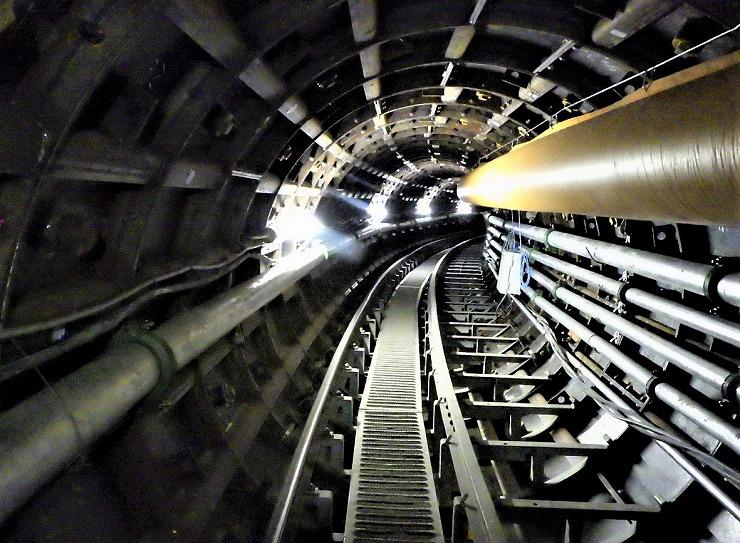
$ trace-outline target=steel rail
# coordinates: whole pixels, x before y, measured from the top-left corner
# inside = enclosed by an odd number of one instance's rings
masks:
[[[437,312],[436,290],[437,286],[437,277],[452,252],[458,249],[465,244],[461,244],[447,251],[437,264],[429,283],[427,308],[428,314],[428,335],[435,387],[440,403],[440,409],[444,409],[449,416],[442,416],[459,488],[462,494],[467,496],[465,511],[476,543],[504,543],[507,539],[485,479],[480,468],[450,376],[445,355]]]
[[[288,522],[290,511],[294,502],[302,473],[317,431],[324,424],[327,417],[325,406],[330,395],[339,370],[345,360],[348,348],[355,337],[362,318],[368,313],[368,309],[385,283],[389,276],[410,259],[428,249],[440,241],[436,240],[420,247],[399,259],[388,267],[384,273],[379,277],[354,314],[340,340],[328,366],[327,370],[299,439],[297,447],[283,482],[264,540],[273,543],[279,543],[282,539]]]

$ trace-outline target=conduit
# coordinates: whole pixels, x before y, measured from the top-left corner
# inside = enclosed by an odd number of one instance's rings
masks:
[[[677,389],[666,383],[650,384],[656,378],[645,368],[624,354],[612,344],[595,334],[588,328],[577,321],[529,287],[524,287],[523,291],[530,300],[558,322],[570,330],[585,342],[610,360],[623,371],[630,376],[634,383],[642,387],[653,387],[653,395],[694,422],[700,427],[726,445],[737,454],[740,454],[740,429],[726,422]]]
[[[559,249],[636,274],[653,279],[676,290],[684,290],[709,297],[713,301],[719,300],[740,307],[740,273],[722,274],[722,270],[709,265],[697,263],[644,251],[545,228],[511,222],[490,215],[488,219],[489,224],[509,230],[553,248]]]
[[[704,313],[634,287],[629,284],[610,278],[598,273],[567,262],[553,256],[528,247],[522,247],[522,251],[528,255],[530,262],[538,262],[550,268],[592,285],[602,291],[617,297],[623,297],[625,301],[675,320],[685,325],[736,346],[740,348],[740,327],[730,321]],[[502,238],[506,236],[492,229],[488,231]],[[496,242],[495,247],[500,250],[500,245]]]
[[[737,387],[734,374],[727,370],[657,335],[652,333],[603,307],[561,286],[536,270],[531,270],[530,275],[532,279],[541,285],[555,297],[593,317],[607,326],[611,327],[632,340],[663,357],[672,364],[693,376],[709,384],[721,394],[733,399],[740,398],[740,391]]]
[[[612,106],[561,124],[470,173],[457,191],[461,199],[475,205],[518,210],[569,213],[702,224],[740,224],[740,182],[738,178],[738,158],[740,154],[740,126],[739,107],[740,51],[694,67],[653,83],[645,90],[639,90]]]

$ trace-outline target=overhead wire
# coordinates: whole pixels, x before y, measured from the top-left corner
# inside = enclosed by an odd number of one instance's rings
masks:
[[[256,255],[245,254],[217,272],[204,278],[183,283],[158,288],[151,291],[134,300],[128,305],[117,310],[106,318],[96,321],[60,342],[5,364],[0,364],[0,382],[23,372],[37,367],[51,360],[92,341],[115,328],[144,305],[156,298],[164,295],[176,293],[201,287],[213,282],[231,272],[249,258],[256,257]],[[15,335],[9,338],[15,340]]]
[[[720,38],[730,34],[740,29],[740,23],[733,27],[715,35],[700,43],[670,57],[652,66],[593,93],[575,102],[563,106],[562,108],[534,126],[528,129],[515,138],[484,155],[478,161],[476,166],[496,152],[504,149],[507,147],[513,148],[516,143],[536,130],[546,124],[550,124],[552,119],[556,119],[558,115],[564,112],[571,112],[573,108],[582,104],[593,98],[616,88],[636,79],[642,79],[661,67],[682,57]]]
[[[193,265],[180,268],[152,278],[105,301],[59,317],[29,324],[10,328],[0,328],[0,341],[5,341],[9,339],[33,334],[65,326],[76,321],[92,317],[126,301],[146,289],[161,283],[175,278],[189,272],[218,271],[237,263],[238,265],[250,257],[249,252],[260,247],[261,243],[249,244],[240,251],[224,261],[215,264],[205,265]],[[217,279],[223,275],[215,274],[208,278]],[[185,286],[193,282],[179,283]]]

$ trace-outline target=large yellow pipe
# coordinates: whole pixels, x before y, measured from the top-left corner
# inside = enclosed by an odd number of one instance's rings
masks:
[[[738,95],[740,91],[740,51],[654,82],[645,90],[638,90],[612,106],[560,124],[529,142],[471,172],[457,190],[463,201],[482,206],[531,211],[543,211],[703,224],[740,224],[740,183],[738,179],[738,160],[740,156],[740,114]]]

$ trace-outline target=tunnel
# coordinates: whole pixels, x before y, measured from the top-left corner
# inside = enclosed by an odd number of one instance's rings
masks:
[[[740,536],[740,4],[722,0],[0,0],[0,541],[11,543],[738,543]]]

